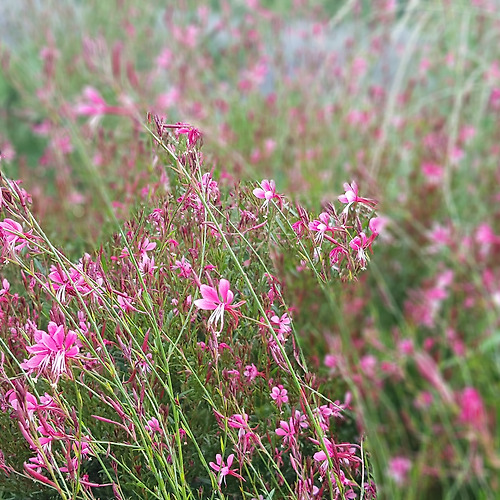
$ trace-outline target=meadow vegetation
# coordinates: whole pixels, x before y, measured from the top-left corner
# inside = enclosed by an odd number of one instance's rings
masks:
[[[20,0],[7,22],[0,39],[0,249],[0,499],[246,498],[251,499],[487,499],[499,497],[500,285],[500,49],[500,15],[495,0],[247,1],[173,2],[168,6],[135,0],[39,2]]]

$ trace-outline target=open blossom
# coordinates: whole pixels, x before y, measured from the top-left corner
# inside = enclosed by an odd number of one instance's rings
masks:
[[[46,287],[54,290],[58,299],[63,302],[72,297],[80,295],[86,296],[89,295],[96,299],[96,294],[104,282],[101,272],[97,268],[94,262],[92,262],[89,255],[85,253],[85,256],[80,260],[76,266],[68,270],[52,265],[48,276],[49,280]]]
[[[172,270],[178,269],[180,271],[179,272],[178,276],[184,278],[188,278],[190,275],[192,271],[192,266],[188,260],[183,256],[182,256],[180,260],[176,260],[174,265],[170,266]]]
[[[231,475],[241,480],[246,481],[238,473],[231,469],[232,464],[234,459],[234,454],[230,454],[227,459],[227,465],[224,461],[221,454],[216,454],[216,463],[212,462],[209,463],[210,467],[219,473],[218,476],[218,482],[220,486],[223,480],[226,485],[226,476]]]
[[[209,198],[216,199],[220,196],[220,194],[217,182],[213,180],[211,173],[206,173],[202,176],[201,183],[201,187],[203,191]]]
[[[143,239],[139,245],[138,249],[141,256],[145,254],[147,253],[145,252],[151,251],[155,249],[157,245],[156,242],[150,242],[149,237],[148,239],[147,237]]]
[[[35,396],[26,390],[24,396],[20,395],[13,388],[6,393],[6,399],[11,406],[17,413],[20,420],[30,421],[34,419],[35,412],[39,410],[53,410],[57,411],[58,407],[53,398],[47,393],[39,398],[40,403]]]
[[[338,200],[347,205],[343,211],[347,211],[350,206],[355,203],[361,203],[371,208],[373,208],[376,204],[375,200],[365,198],[358,196],[358,188],[357,184],[353,180],[352,184],[344,183],[344,187],[345,193],[339,196]]]
[[[280,385],[273,387],[270,395],[273,400],[274,400],[280,410],[283,403],[287,403],[289,399],[288,398],[287,391],[280,383]]]
[[[163,432],[160,424],[157,418],[153,417],[149,420],[148,420],[145,426],[145,429],[152,434],[157,433],[161,433]]]
[[[332,220],[331,216],[328,213],[324,212],[318,216],[318,218],[309,223],[308,227],[311,231],[316,232],[315,241],[317,244],[321,244],[324,238],[325,234],[329,232],[333,235],[336,228],[331,224]]]
[[[68,366],[68,361],[77,357],[81,345],[75,332],[71,330],[65,333],[63,325],[58,325],[54,322],[50,322],[47,328],[48,332],[37,330],[34,335],[36,343],[32,346],[27,347],[28,352],[34,356],[20,365],[22,369],[26,370],[30,373],[35,372],[37,377],[43,373],[57,383],[61,375],[65,373],[71,377],[71,373]]]
[[[280,421],[280,427],[274,431],[278,436],[282,437],[284,444],[289,444],[291,445],[294,441],[296,433],[295,423],[293,418],[290,418],[288,422],[286,421]]]
[[[2,287],[0,290],[0,297],[8,293],[10,289],[10,284],[8,280],[4,278],[2,281]]]
[[[291,320],[287,313],[285,313],[280,317],[274,314],[270,319],[271,323],[276,333],[277,337],[280,342],[285,342],[288,335],[292,330],[291,326]]]
[[[254,363],[250,365],[246,365],[243,374],[247,379],[247,382],[251,382],[257,378],[257,376],[262,375],[258,370]]]
[[[263,206],[265,208],[269,204],[270,200],[275,199],[279,200],[280,203],[283,197],[276,193],[276,188],[274,180],[270,180],[264,179],[261,183],[259,188],[254,189],[253,193],[257,198],[265,200]]]
[[[200,139],[201,141],[202,136],[201,132],[195,127],[189,124],[185,123],[177,122],[174,129],[176,136],[183,135],[187,135],[187,141],[189,146],[194,146]]]
[[[21,225],[15,221],[9,218],[5,218],[4,220],[0,222],[0,237],[3,242],[4,250],[7,250],[7,253],[14,253],[18,252],[26,246],[28,242],[24,236],[23,230]]]
[[[372,244],[372,239],[367,237],[363,231],[355,237],[350,241],[349,245],[352,249],[356,251],[356,255],[357,259],[363,268],[365,267],[368,259],[365,250]]]
[[[362,460],[355,455],[356,450],[352,445],[344,443],[340,444],[336,444],[328,438],[324,438],[324,443],[327,453],[322,450],[313,455],[314,460],[322,462],[321,467],[322,471],[326,469],[328,465],[328,458],[332,458],[339,461],[348,467],[354,464],[359,464]],[[318,445],[321,443],[314,439],[310,438],[312,442]]]
[[[242,301],[232,305],[234,295],[230,288],[230,284],[228,280],[222,278],[219,283],[218,291],[213,287],[201,284],[200,288],[200,292],[203,298],[194,301],[195,305],[200,309],[213,311],[208,321],[209,326],[214,325],[219,327],[217,334],[222,331],[224,319],[224,312],[227,311],[236,320],[241,313],[236,309],[245,303]]]

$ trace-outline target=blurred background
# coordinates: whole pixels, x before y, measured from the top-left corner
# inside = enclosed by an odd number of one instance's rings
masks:
[[[0,144],[2,174],[23,182],[46,232],[76,259],[112,237],[112,225],[104,218],[96,182],[103,184],[120,218],[125,219],[147,193],[152,162],[151,147],[140,123],[151,112],[197,126],[203,132],[205,158],[221,181],[259,182],[264,178],[275,179],[279,191],[317,211],[343,193],[343,182],[357,181],[361,195],[377,199],[384,227],[367,270],[357,283],[336,285],[337,309],[314,313],[314,296],[302,302],[301,330],[315,343],[317,363],[344,380],[355,397],[356,433],[366,436],[381,498],[498,498],[500,357],[499,309],[500,305],[500,5],[494,0],[247,0],[170,2],[127,0],[3,0],[0,4]],[[300,281],[290,293],[300,294]]]

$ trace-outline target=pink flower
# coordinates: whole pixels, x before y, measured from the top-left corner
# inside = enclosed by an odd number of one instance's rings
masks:
[[[183,256],[180,260],[176,260],[174,265],[172,265],[172,270],[177,269],[179,269],[179,273],[178,276],[184,278],[188,278],[190,275],[192,271],[192,266],[188,260]]]
[[[230,454],[227,459],[227,466],[222,458],[221,454],[216,454],[216,463],[212,462],[209,463],[210,467],[219,473],[218,485],[221,485],[223,479],[226,485],[226,481],[225,477],[228,475],[231,475],[241,480],[245,481],[242,476],[237,473],[233,470],[231,468],[234,458],[234,454]]]
[[[277,406],[281,409],[282,404],[288,402],[287,390],[280,384],[280,385],[273,387],[270,395],[272,399],[276,402]]]
[[[365,251],[370,245],[372,241],[372,238],[367,238],[364,232],[360,232],[357,236],[353,238],[349,244],[350,248],[356,251],[357,253],[356,255],[357,259],[363,268],[365,267],[368,259],[366,255]]]
[[[129,103],[126,103],[123,107],[117,106],[109,106],[96,88],[90,86],[86,86],[83,91],[83,95],[77,104],[76,104],[73,109],[76,115],[83,116],[98,117],[106,114],[121,115],[130,115],[132,110],[127,108],[131,107]]]
[[[138,312],[142,312],[133,306],[133,298],[121,293],[117,293],[117,300],[118,304],[113,307],[118,308],[127,313],[131,313],[133,311]]]
[[[287,313],[285,313],[280,317],[276,315],[273,315],[270,320],[272,325],[276,332],[278,340],[281,342],[285,342],[288,335],[292,330],[291,326],[291,320]]]
[[[234,294],[230,289],[230,285],[229,281],[225,279],[221,279],[219,283],[218,291],[213,287],[201,284],[200,288],[200,292],[203,298],[194,301],[195,305],[200,309],[213,311],[208,321],[210,327],[213,323],[215,326],[219,325],[219,330],[215,333],[221,333],[223,326],[224,312],[227,311],[236,320],[241,313],[235,310],[245,302],[241,301],[236,304],[232,305]]]
[[[145,429],[152,434],[157,433],[161,433],[163,432],[159,422],[155,417],[153,417],[149,420],[148,420],[146,426],[145,424]]]
[[[205,173],[202,177],[201,183],[201,187],[203,191],[209,198],[216,199],[218,198],[220,194],[217,182],[213,180],[211,173]]]
[[[314,414],[318,417],[318,422],[323,431],[328,430],[330,417],[332,417],[335,413],[333,409],[327,405],[322,405],[319,407],[314,409]]]
[[[241,413],[243,414],[234,414],[226,420],[229,427],[239,429],[249,429],[248,420],[249,416],[245,413]]]
[[[2,289],[0,289],[0,297],[8,293],[10,289],[10,284],[7,279],[4,278],[2,281]]]
[[[258,370],[254,363],[250,365],[246,365],[245,370],[242,374],[248,379],[246,380],[250,383],[258,377],[256,376],[262,375]]]
[[[260,185],[261,187],[253,190],[253,193],[257,198],[265,200],[263,206],[263,207],[267,207],[271,199],[278,199],[281,203],[281,196],[276,193],[276,188],[274,180],[270,180],[264,179]]]
[[[321,467],[323,470],[327,468],[327,463],[328,457],[333,458],[336,460],[340,460],[343,464],[347,466],[360,463],[361,459],[354,454],[356,450],[352,445],[344,443],[340,444],[336,444],[327,438],[324,438],[324,444],[327,451],[328,455],[322,450],[314,454],[313,458],[317,461],[322,461]],[[312,442],[318,445],[321,443],[314,439],[310,438]]]
[[[300,429],[305,429],[309,427],[307,416],[299,411],[300,410],[295,410],[293,417],[295,425]]]
[[[76,114],[86,116],[96,116],[105,114],[107,112],[108,106],[102,96],[94,87],[86,86],[83,92],[83,99],[75,106],[74,110]]]
[[[338,200],[347,205],[343,211],[347,211],[350,206],[355,203],[361,203],[373,208],[376,204],[375,200],[370,199],[361,197],[358,196],[358,186],[353,180],[351,184],[344,183],[345,194],[338,197]]]
[[[395,480],[397,484],[403,484],[411,467],[411,462],[407,457],[398,456],[390,459],[388,467],[388,471],[390,476]]]
[[[368,225],[371,232],[376,235],[379,235],[384,229],[389,222],[389,219],[385,217],[382,216],[371,218]]]
[[[201,132],[196,128],[189,124],[185,123],[178,122],[175,126],[175,133],[177,137],[180,135],[187,135],[187,141],[189,146],[194,146],[198,140],[202,138]]]
[[[66,302],[66,293],[70,296],[85,295],[92,293],[94,289],[86,280],[85,278],[78,269],[64,270],[57,266],[52,265],[48,276],[50,285],[56,293],[57,298],[63,302]],[[95,278],[97,286],[101,285],[102,279],[98,277]]]
[[[432,185],[438,185],[441,181],[443,177],[444,173],[444,169],[441,165],[428,162],[426,162],[421,165],[421,170],[425,177],[428,183]]]
[[[294,441],[295,437],[296,431],[293,418],[290,418],[288,422],[286,421],[280,421],[280,427],[274,431],[278,436],[282,437],[284,444],[288,444],[292,445]]]
[[[486,421],[486,414],[483,402],[480,394],[474,387],[466,387],[461,393],[459,402],[461,409],[459,420],[463,423],[469,425],[474,428],[479,429],[484,428]]]
[[[150,241],[146,236],[141,242],[138,247],[140,255],[144,255],[146,252],[151,251],[155,249],[157,245],[155,242],[150,242]]]
[[[5,218],[0,224],[0,236],[3,241],[4,245],[4,249],[9,253],[14,253],[18,252],[28,244],[28,243],[24,236],[23,230],[21,225],[15,221],[9,218]]]
[[[67,364],[69,359],[76,358],[79,352],[80,343],[75,332],[71,330],[65,333],[63,325],[58,325],[51,321],[48,326],[48,333],[41,330],[37,330],[34,335],[36,343],[32,346],[27,347],[28,352],[35,356],[20,365],[22,369],[27,370],[29,373],[37,371],[36,378],[43,372],[57,383],[61,375],[64,373],[71,377],[71,373]]]
[[[322,244],[325,233],[331,232],[333,237],[335,227],[331,225],[331,217],[328,213],[324,212],[318,216],[318,220],[314,220],[310,222],[308,226],[310,230],[316,232],[315,241],[318,244]]]

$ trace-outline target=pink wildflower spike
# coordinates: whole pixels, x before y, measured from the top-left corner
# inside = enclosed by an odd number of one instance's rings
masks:
[[[81,344],[77,338],[77,334],[71,330],[65,333],[63,325],[58,325],[51,321],[48,326],[48,333],[40,330],[36,331],[34,336],[36,343],[32,346],[27,347],[28,352],[34,355],[34,356],[20,365],[22,369],[27,370],[28,373],[37,372],[36,378],[44,371],[56,384],[63,372],[71,377],[71,373],[67,364],[69,359],[77,358]]]
[[[219,283],[218,291],[213,287],[204,284],[200,285],[200,292],[203,298],[195,300],[194,303],[199,309],[213,311],[208,321],[210,327],[213,323],[215,326],[219,325],[219,328],[216,333],[220,333],[223,327],[224,311],[227,311],[237,321],[238,317],[241,313],[235,310],[246,302],[241,301],[236,304],[232,304],[234,296],[233,292],[230,289],[230,284],[228,280],[222,278]]]
[[[227,459],[227,466],[224,461],[221,454],[216,454],[216,463],[212,462],[209,463],[210,467],[219,473],[218,483],[220,486],[223,480],[226,485],[226,476],[231,475],[241,480],[246,481],[242,476],[231,469],[232,464],[234,459],[234,454],[230,454]]]

